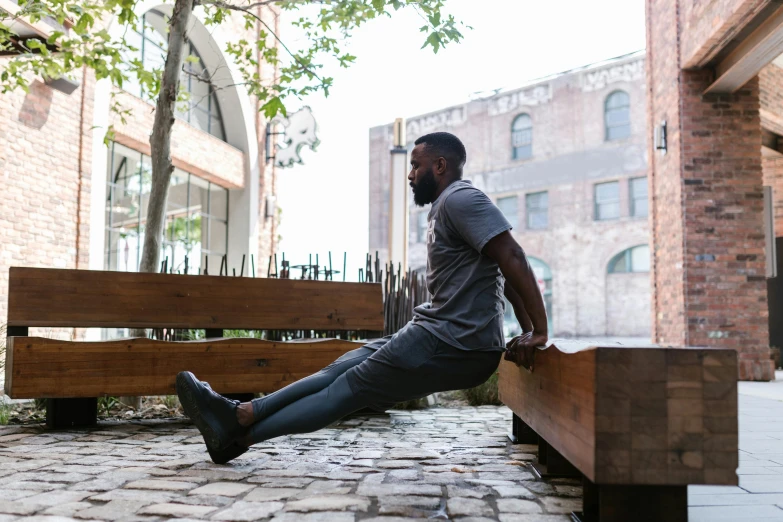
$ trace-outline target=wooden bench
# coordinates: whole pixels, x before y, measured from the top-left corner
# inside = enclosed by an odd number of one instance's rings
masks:
[[[501,401],[513,411],[512,436],[518,443],[539,444],[539,455],[534,467],[541,476],[582,476],[584,488],[582,513],[574,513],[575,520],[609,522],[630,521],[655,521],[678,522],[687,520],[687,484],[734,485],[738,484],[737,355],[734,350],[701,348],[636,348],[558,340],[536,353],[533,373],[506,360],[501,363],[499,371],[499,390]]]
[[[87,426],[96,422],[98,396],[175,395],[175,375],[187,369],[223,394],[270,393],[317,371],[362,343],[337,339],[312,339],[289,342],[278,342],[249,338],[220,339],[224,329],[317,331],[335,333],[352,331],[378,337],[384,326],[381,284],[281,279],[45,269],[11,267],[9,276],[8,319],[5,391],[12,399],[47,398],[47,424],[51,427]],[[66,341],[28,336],[29,327],[206,329],[208,340],[171,342],[142,338],[105,341]]]

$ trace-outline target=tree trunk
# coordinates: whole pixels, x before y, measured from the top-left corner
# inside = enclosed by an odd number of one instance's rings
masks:
[[[193,9],[193,0],[176,0],[170,20],[168,50],[156,107],[153,129],[150,139],[152,168],[152,184],[147,215],[145,235],[139,272],[155,272],[159,270],[161,246],[165,221],[165,213],[170,179],[174,168],[172,162],[170,149],[172,131],[175,118],[175,107],[178,94],[180,73],[184,62],[188,23]]]
[[[169,24],[168,49],[157,102],[152,133],[150,137],[152,170],[152,183],[147,214],[145,233],[139,272],[159,272],[161,249],[170,179],[174,169],[171,157],[171,136],[175,118],[175,108],[179,90],[180,73],[184,63],[188,24],[192,13],[194,0],[176,0]],[[122,402],[138,409],[141,405],[139,397],[122,397]],[[131,329],[131,337],[146,337],[146,329]]]

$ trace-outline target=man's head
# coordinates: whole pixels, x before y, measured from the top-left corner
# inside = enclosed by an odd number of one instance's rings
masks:
[[[415,141],[415,146],[411,154],[411,170],[408,176],[414,195],[415,205],[422,206],[433,202],[442,191],[453,181],[462,177],[462,170],[466,160],[466,149],[458,137],[446,132],[437,132],[422,136]]]

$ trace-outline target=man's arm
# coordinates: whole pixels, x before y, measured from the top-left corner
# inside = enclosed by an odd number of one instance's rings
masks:
[[[506,282],[504,286],[504,294],[506,298],[511,304],[518,322],[524,333],[533,332],[533,327],[529,315],[528,315],[521,297],[515,292],[510,283]]]
[[[506,280],[506,286],[510,285],[512,290],[520,297],[525,311],[531,323],[532,331],[516,338],[507,345],[508,352],[506,358],[531,369],[535,351],[538,346],[545,345],[548,340],[548,329],[546,312],[542,294],[539,288],[536,278],[524,252],[507,230],[491,239],[482,250],[482,254],[486,255],[496,262]]]

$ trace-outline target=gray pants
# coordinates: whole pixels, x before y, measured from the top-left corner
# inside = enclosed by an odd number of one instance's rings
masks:
[[[497,368],[502,351],[470,351],[458,349],[440,340],[422,327],[409,323],[395,334],[372,342],[360,348],[347,353],[322,370],[269,395],[252,401],[255,423],[250,428],[250,438],[254,444],[283,435],[316,431],[349,414],[366,407],[383,410],[398,402],[420,398],[435,392],[468,388],[479,385],[488,379]]]

